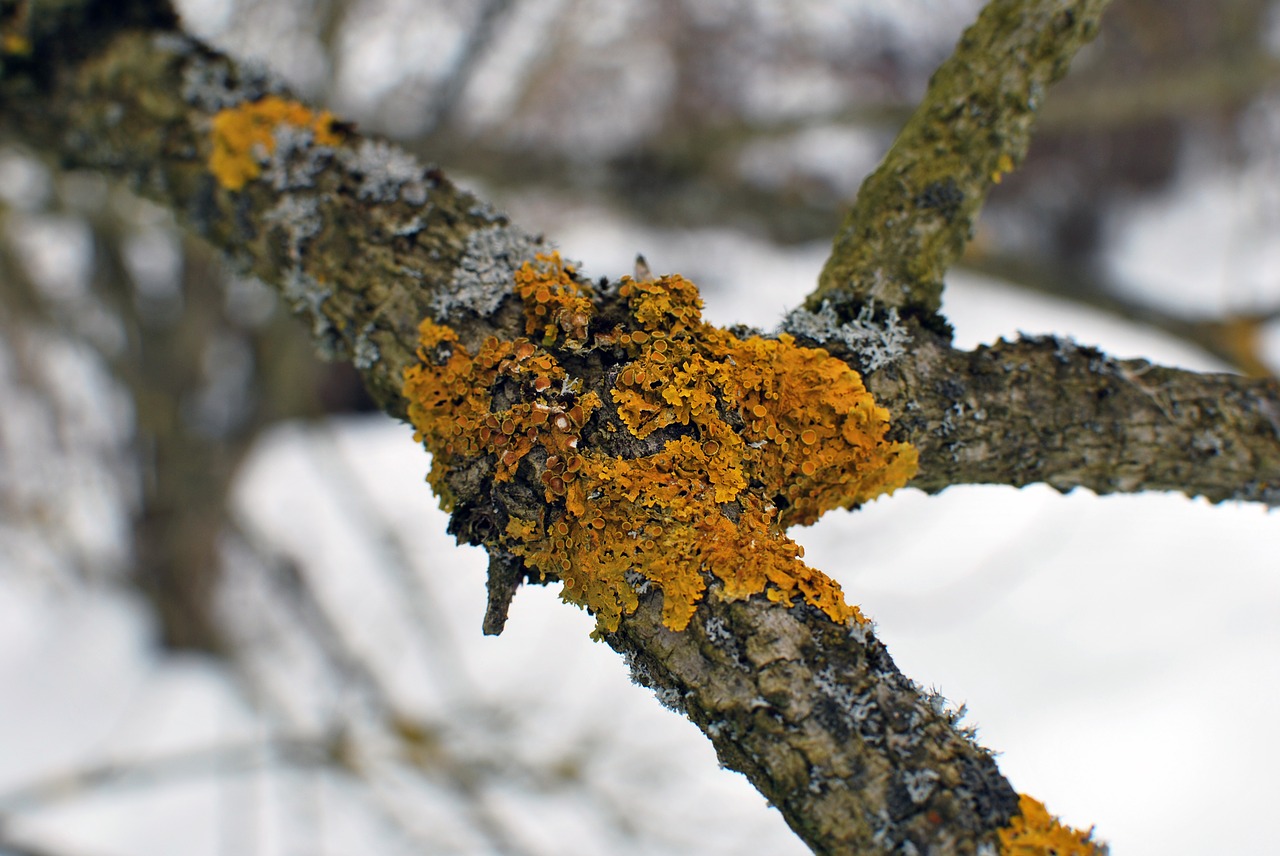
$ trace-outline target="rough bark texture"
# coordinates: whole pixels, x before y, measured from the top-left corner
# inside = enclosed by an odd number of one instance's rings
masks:
[[[731,604],[709,596],[688,629],[677,633],[662,626],[660,597],[651,594],[607,642],[627,658],[636,682],[653,688],[665,706],[686,714],[712,740],[722,764],[745,774],[817,853],[977,853],[1017,811],[1018,795],[999,772],[991,754],[974,743],[936,697],[928,696],[900,673],[886,649],[867,627],[837,625],[809,606],[784,609],[761,598]]]
[[[898,142],[915,172],[884,172],[891,189],[869,194],[840,239],[872,242],[825,280],[814,307],[850,282],[864,284],[848,294],[904,312],[873,320],[896,329],[894,345],[873,356],[834,337],[822,343],[868,374],[868,384],[894,415],[897,435],[921,449],[920,487],[933,491],[961,481],[1086,486],[1099,491],[1173,489],[1213,497],[1280,502],[1280,390],[1274,382],[1180,372],[1124,362],[1056,340],[1021,341],[963,353],[948,347],[935,314],[942,270],[958,251],[1001,155],[1020,156],[1027,132],[1025,110],[1005,124],[1008,106],[1033,102],[1092,28],[1101,3],[994,3],[938,79],[950,95],[929,101],[930,118]],[[58,159],[64,167],[102,170],[176,212],[187,225],[279,291],[312,327],[322,353],[353,360],[386,412],[403,418],[402,372],[417,362],[418,322],[429,315],[449,325],[471,349],[490,335],[509,340],[524,334],[523,314],[509,291],[515,270],[539,245],[491,208],[382,144],[335,124],[336,144],[320,144],[312,132],[280,138],[261,177],[231,191],[208,168],[215,114],[283,90],[176,32],[98,26],[88,46],[74,30],[61,34],[62,56],[40,54],[6,66],[0,84],[0,131]],[[629,658],[637,678],[704,729],[726,766],[743,771],[817,853],[988,853],[1019,804],[986,752],[900,673],[869,629],[837,624],[810,607],[784,608],[761,597],[729,604],[711,596],[702,602],[688,630],[672,633],[661,622],[660,595],[650,592],[606,641]],[[498,551],[499,609],[512,576],[496,540],[508,506],[543,503],[541,491],[517,480],[495,489],[492,460],[481,459],[449,482],[457,498],[453,532]],[[983,60],[1003,44],[981,33],[1015,33],[1030,32],[1011,68]],[[575,368],[586,388],[607,397],[611,380],[599,365]],[[867,254],[887,260],[879,280]],[[978,63],[973,72],[953,77],[966,60]]]
[[[1228,374],[1199,373],[1153,365],[1143,360],[1116,360],[1095,349],[1054,337],[1026,338],[965,351],[949,348],[937,337],[920,330],[910,357],[868,378],[868,387],[895,416],[896,425],[920,450],[922,469],[911,485],[933,492],[958,483],[1030,484],[1042,481],[1064,492],[1082,486],[1101,494],[1150,490],[1176,491],[1217,501],[1232,499],[1280,505],[1280,382]]]

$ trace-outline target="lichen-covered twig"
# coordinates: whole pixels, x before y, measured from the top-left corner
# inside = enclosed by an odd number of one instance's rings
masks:
[[[938,316],[944,271],[960,256],[986,195],[1025,155],[1034,118],[1049,85],[1064,73],[1073,54],[1093,36],[1108,0],[990,0],[977,21],[965,32],[952,56],[934,74],[924,99],[875,172],[866,179],[834,240],[833,250],[805,307],[816,312],[825,301],[850,318],[869,301],[920,319],[929,327],[942,331],[946,326]]]

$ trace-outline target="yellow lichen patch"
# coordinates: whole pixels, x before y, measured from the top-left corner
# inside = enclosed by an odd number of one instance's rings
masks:
[[[510,481],[525,455],[538,443],[554,452],[572,447],[591,412],[599,405],[599,397],[590,393],[568,403],[550,394],[553,387],[559,388],[566,373],[552,356],[523,338],[507,343],[490,336],[473,356],[459,344],[453,330],[427,319],[420,324],[419,365],[406,369],[403,392],[409,403],[408,415],[416,430],[415,438],[434,453],[429,481],[450,508],[453,502],[444,479],[451,461],[492,453],[496,459],[494,478],[498,481]],[[507,409],[494,410],[491,389],[500,378],[516,383],[521,399]]]
[[[1042,803],[1024,794],[1020,795],[1019,804],[1020,815],[1014,817],[1008,826],[998,831],[1002,856],[1099,856],[1106,852],[1104,847],[1092,840],[1092,831],[1082,832],[1063,825],[1056,818],[1049,814]]]
[[[1015,167],[1013,160],[1008,154],[1003,153],[998,157],[996,167],[990,176],[993,183],[998,184],[1002,182],[1004,176],[1013,170]]]
[[[702,305],[696,286],[679,276],[667,276],[657,280],[639,281],[624,277],[620,287],[620,296],[627,298],[630,309],[642,329],[676,335],[700,328],[702,324],[700,312]]]
[[[550,346],[563,332],[566,346],[579,347],[586,341],[589,322],[594,311],[589,290],[574,279],[574,268],[564,263],[558,253],[536,255],[535,261],[526,263],[515,275],[515,291],[524,303],[526,319],[526,333],[530,335],[539,334],[542,344]]]
[[[316,144],[335,145],[341,141],[333,126],[334,118],[328,111],[316,112],[299,103],[272,94],[257,101],[245,103],[222,110],[212,118],[213,149],[209,161],[209,168],[224,188],[237,191],[261,174],[263,162],[275,149],[275,130],[282,125],[311,129]]]
[[[639,589],[652,585],[663,592],[663,621],[671,630],[684,630],[712,581],[725,600],[762,595],[782,604],[809,603],[837,622],[866,620],[845,601],[837,583],[801,561],[802,550],[784,534],[788,525],[811,522],[827,509],[852,506],[902,486],[916,471],[916,452],[909,444],[885,441],[889,415],[871,399],[857,374],[822,350],[798,347],[790,337],[742,339],[702,322],[697,288],[680,277],[619,284],[634,325],[588,337],[591,309],[587,291],[573,281],[573,271],[553,253],[521,268],[514,287],[525,304],[527,331],[542,342],[488,340],[473,357],[449,330],[428,320],[421,325],[420,365],[407,370],[404,390],[412,422],[434,456],[431,481],[447,498],[447,469],[470,457],[493,455],[495,481],[511,479],[528,452],[539,445],[546,453],[536,459],[546,506],[534,519],[510,518],[502,545],[542,576],[563,581],[563,597],[592,611],[601,632],[617,629],[621,616],[637,608]],[[550,349],[554,346],[574,351],[597,347],[615,379],[611,392],[621,424],[604,429],[647,440],[667,430],[659,450],[638,457],[578,448],[582,430],[602,402],[593,392],[581,396]],[[495,410],[494,391],[499,383],[517,383],[520,394],[503,396],[518,403]]]
[[[800,347],[785,333],[775,340],[756,337],[743,341],[727,335],[717,347],[720,357],[713,369],[720,397],[739,413],[757,476],[785,502],[782,518],[785,525],[810,524],[831,508],[855,506],[901,486],[915,474],[918,458],[913,446],[884,440],[889,427],[889,412],[876,404],[857,373],[822,350]]]
[[[900,487],[915,474],[919,457],[910,444],[885,441],[890,415],[872,399],[855,371],[823,350],[797,346],[792,337],[741,339],[700,321],[694,287],[677,276],[651,282],[622,284],[622,294],[632,294],[631,307],[641,306],[650,323],[659,325],[638,349],[636,359],[619,373],[613,396],[626,426],[640,439],[670,425],[693,425],[701,434],[735,416],[746,448],[724,447],[723,454],[733,454],[781,503],[780,519],[785,526],[811,523],[828,509],[853,506]]]

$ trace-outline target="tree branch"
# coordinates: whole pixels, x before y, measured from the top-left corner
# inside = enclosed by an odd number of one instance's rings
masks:
[[[991,754],[976,744],[939,697],[927,695],[899,671],[883,645],[866,626],[841,626],[811,607],[780,608],[761,597],[735,603],[708,596],[688,629],[675,633],[662,624],[662,598],[652,592],[606,641],[627,658],[635,682],[651,687],[666,706],[687,715],[711,740],[723,765],[743,773],[780,811],[794,831],[819,854],[880,853],[977,853],[1018,810],[1018,796],[998,770]]]
[[[961,255],[987,193],[1025,157],[1034,117],[1044,98],[1046,87],[1065,73],[1072,55],[1093,37],[1108,0],[990,0],[976,23],[965,32],[952,56],[935,72],[923,101],[899,135],[880,166],[864,182],[835,239],[833,250],[805,307],[817,312],[825,301],[847,319],[868,303],[922,319],[926,326],[943,332],[946,323],[938,316],[945,270]]]
[[[866,378],[876,398],[894,413],[896,428],[920,451],[920,473],[910,484],[933,493],[960,483],[1033,484],[1041,481],[1064,491],[1084,486],[1100,494],[1168,489],[1217,501],[1230,499],[1280,505],[1280,383],[1273,379],[1188,371],[1157,366],[1142,360],[1116,360],[1095,349],[1052,337],[1026,338],[965,351],[953,350],[927,331],[916,330],[910,357]]]

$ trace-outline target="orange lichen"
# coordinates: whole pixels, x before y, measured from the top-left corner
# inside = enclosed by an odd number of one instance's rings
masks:
[[[1082,832],[1062,825],[1057,818],[1049,814],[1044,804],[1024,794],[1019,799],[1019,815],[1014,817],[1008,826],[998,831],[1002,856],[1100,856],[1106,852],[1105,847],[1092,840],[1092,831]]]
[[[212,119],[213,148],[209,160],[209,168],[222,186],[230,190],[238,191],[262,173],[262,163],[276,149],[275,130],[282,125],[308,129],[313,133],[315,143],[323,145],[336,145],[341,141],[334,128],[334,118],[329,111],[316,112],[299,103],[272,94],[261,99],[221,110]]]
[[[452,330],[427,318],[419,326],[421,365],[406,370],[403,391],[409,402],[409,416],[416,429],[415,438],[434,452],[429,481],[450,508],[452,501],[445,480],[447,461],[487,454],[496,455],[495,480],[510,481],[525,455],[537,444],[554,453],[573,447],[583,424],[600,402],[593,392],[577,398],[572,405],[549,393],[554,381],[562,380],[566,374],[554,358],[524,338],[507,343],[491,337],[483,343],[474,357],[459,344]],[[518,385],[522,399],[505,410],[494,412],[491,391],[498,379],[505,379]]]
[[[993,183],[998,184],[1002,183],[1003,177],[1014,169],[1015,165],[1011,157],[1006,153],[1001,153],[998,158],[996,166],[990,176]]]
[[[544,254],[539,253],[534,262],[525,264],[515,275],[515,291],[524,303],[527,335],[539,333],[543,346],[552,346],[563,332],[567,347],[579,347],[586,341],[588,325],[594,311],[588,289],[574,279],[574,268],[562,261],[558,253]]]
[[[916,452],[909,444],[885,441],[889,414],[872,400],[855,372],[822,350],[798,347],[790,337],[742,339],[702,322],[697,288],[679,276],[643,281],[623,279],[618,294],[627,301],[634,327],[588,337],[592,310],[587,291],[573,280],[573,270],[552,254],[525,265],[517,275],[515,290],[524,303],[528,333],[573,352],[593,346],[619,360],[612,395],[620,425],[604,426],[606,434],[623,430],[638,442],[666,430],[660,450],[636,457],[578,448],[581,432],[602,403],[598,396],[566,394],[567,374],[550,351],[525,339],[504,343],[490,338],[473,357],[446,327],[423,321],[419,365],[407,370],[404,391],[418,436],[434,454],[431,482],[449,501],[444,478],[449,467],[470,456],[494,455],[496,480],[510,479],[530,450],[539,445],[546,451],[537,467],[548,508],[533,519],[509,519],[503,545],[539,574],[563,581],[563,598],[589,608],[602,632],[616,629],[621,616],[637,608],[639,586],[654,585],[663,592],[663,621],[673,631],[685,628],[712,580],[726,600],[763,594],[780,603],[808,602],[838,622],[864,620],[856,607],[846,604],[837,583],[801,562],[802,549],[784,535],[787,525],[811,522],[829,508],[852,506],[902,486],[915,472]],[[515,404],[495,412],[493,390],[500,375],[523,384]]]

